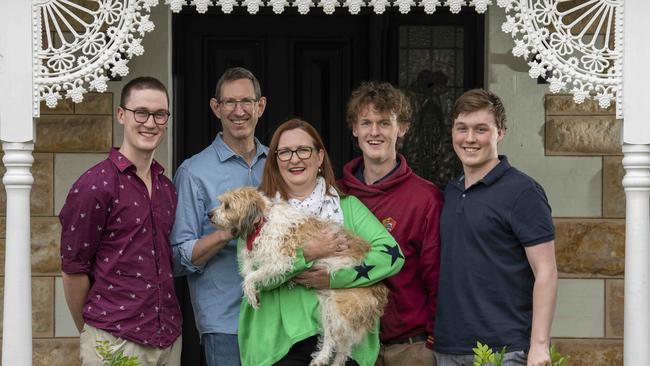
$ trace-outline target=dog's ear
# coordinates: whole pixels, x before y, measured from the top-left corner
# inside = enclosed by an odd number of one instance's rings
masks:
[[[248,236],[254,229],[254,225],[263,218],[266,205],[261,195],[257,191],[253,191],[246,195],[247,196],[245,212],[240,219],[238,227],[241,229],[240,236],[244,238]]]

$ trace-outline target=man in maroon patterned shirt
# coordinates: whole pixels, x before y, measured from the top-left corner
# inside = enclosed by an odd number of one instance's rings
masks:
[[[164,168],[153,159],[153,154],[166,132],[169,115],[167,90],[161,82],[151,77],[140,77],[129,82],[122,90],[120,106],[117,110],[117,119],[124,129],[124,138],[120,148],[111,150],[108,158],[91,168],[75,182],[59,215],[62,227],[61,246],[61,263],[66,301],[80,334],[80,353],[82,365],[104,365],[96,350],[97,341],[107,340],[114,344],[114,350],[138,357],[140,366],[155,365],[180,366],[182,314],[173,288],[171,249],[168,237],[174,221],[177,197],[173,183],[163,174]]]

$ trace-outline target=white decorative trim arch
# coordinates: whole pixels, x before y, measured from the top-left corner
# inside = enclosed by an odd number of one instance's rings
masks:
[[[32,116],[39,116],[40,100],[51,107],[64,97],[79,103],[87,91],[104,91],[109,75],[127,75],[130,57],[143,54],[142,37],[155,28],[149,17],[150,11],[160,0],[87,0],[80,5],[74,0],[0,0],[0,85],[11,87],[0,88],[0,134],[7,171],[3,179],[7,193],[4,317],[2,364],[23,366],[31,365],[31,305],[30,227],[30,202],[32,154],[35,131]],[[650,1],[643,0],[496,0],[496,5],[506,9],[507,18],[501,29],[514,38],[513,54],[525,58],[530,68],[530,77],[549,76],[551,92],[570,91],[578,102],[594,96],[604,108],[617,97],[617,116],[622,119],[624,107],[627,118],[623,130],[626,204],[625,359],[628,365],[650,365],[650,278],[650,202],[650,124],[647,115],[647,89],[650,84],[647,62],[650,58],[645,17],[650,11]],[[328,15],[345,6],[351,14],[358,14],[363,6],[381,15],[391,5],[406,14],[414,7],[422,7],[429,15],[441,6],[448,6],[452,13],[458,13],[462,6],[471,6],[482,14],[493,0],[319,0],[265,0],[205,0],[165,0],[171,10],[177,12],[185,5],[194,6],[198,12],[206,12],[210,6],[217,6],[226,14],[239,5],[254,15],[264,5],[280,15],[286,7],[296,7],[299,13],[306,14],[314,7],[320,7]],[[624,88],[628,103],[625,107],[621,101]],[[623,33],[627,44],[623,49]]]
[[[588,97],[596,98],[602,108],[607,108],[613,99],[622,95],[622,44],[623,0],[587,0],[581,4],[561,9],[562,0],[497,0],[497,5],[506,9],[507,17],[501,28],[515,39],[513,55],[528,59],[530,77],[547,76],[551,92],[567,91],[572,93],[576,102],[581,103]],[[41,0],[34,8],[34,20],[39,26],[34,28],[34,45],[43,44],[35,53],[35,93],[34,116],[39,116],[39,100],[44,100],[48,107],[55,107],[64,96],[81,103],[84,93],[92,90],[105,92],[108,74],[124,76],[128,74],[128,61],[135,55],[143,54],[142,37],[155,28],[149,18],[150,8],[158,4],[158,0],[90,0],[83,7],[70,0]],[[176,13],[188,5],[194,6],[199,13],[205,13],[210,6],[217,6],[225,13],[231,13],[236,5],[245,7],[250,14],[256,14],[262,6],[271,7],[276,14],[281,14],[286,7],[297,7],[299,13],[307,14],[312,7],[319,6],[327,14],[331,14],[339,7],[346,7],[351,14],[356,14],[364,7],[371,7],[375,13],[382,14],[390,6],[397,7],[401,13],[407,14],[414,6],[423,7],[426,13],[431,14],[440,6],[448,6],[452,13],[458,13],[462,6],[473,6],[479,14],[485,12],[492,0],[422,0],[417,3],[413,0],[344,0],[322,0],[316,5],[312,0],[295,0],[292,4],[285,0],[219,0],[165,0],[166,4]],[[44,24],[46,39],[42,41],[40,24]],[[618,116],[622,118],[621,99],[617,104]],[[80,12],[93,21],[76,16]]]

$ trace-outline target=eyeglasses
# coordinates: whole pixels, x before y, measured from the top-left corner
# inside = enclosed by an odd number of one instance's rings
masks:
[[[139,123],[143,124],[147,122],[150,116],[154,116],[153,117],[155,124],[160,125],[165,125],[169,119],[170,113],[167,111],[162,111],[150,112],[146,110],[142,109],[133,110],[125,107],[121,105],[121,108],[128,111],[133,112],[135,121]]]
[[[238,104],[244,109],[248,111],[249,110],[259,101],[259,99],[245,98],[240,100],[230,99],[222,100],[218,103],[222,104],[223,108],[227,110],[231,110],[235,109],[236,105]]]
[[[294,152],[300,160],[305,160],[310,158],[314,149],[313,147],[305,146],[301,146],[294,150],[288,149],[288,148],[276,150],[276,155],[279,160],[284,162],[289,161],[292,159]]]

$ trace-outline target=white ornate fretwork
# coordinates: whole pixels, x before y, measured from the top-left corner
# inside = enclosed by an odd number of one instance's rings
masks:
[[[43,46],[35,51],[34,64],[35,78],[34,82],[35,94],[50,107],[55,107],[62,97],[70,98],[77,103],[82,101],[85,93],[92,90],[102,92],[106,90],[109,76],[126,76],[129,72],[127,61],[135,55],[141,55],[145,52],[141,44],[144,34],[154,29],[154,23],[148,19],[151,7],[157,5],[159,0],[87,0],[83,2],[68,0],[41,0],[33,6],[34,25],[34,44]],[[38,116],[38,104],[35,103],[35,116]]]
[[[623,0],[590,0],[576,1],[554,0],[495,0],[498,6],[505,8],[507,17],[501,28],[515,39],[513,54],[526,59],[530,68],[529,74],[532,78],[547,77],[552,92],[568,91],[574,95],[574,100],[580,104],[587,96],[596,98],[602,108],[607,108],[613,99],[618,97],[617,113],[622,119],[622,46]],[[88,90],[105,91],[109,75],[125,76],[128,72],[127,62],[132,56],[144,53],[141,42],[145,33],[153,30],[154,25],[149,19],[149,11],[159,0],[87,0],[80,5],[73,0],[37,0],[34,10],[34,21],[46,29],[35,29],[34,45],[42,44],[35,57],[35,101],[44,100],[49,107],[54,107],[63,96],[79,103]],[[243,7],[251,14],[257,14],[261,7],[270,7],[275,14],[282,14],[287,7],[296,7],[300,14],[307,14],[313,7],[321,8],[324,13],[331,14],[338,8],[345,8],[352,14],[358,14],[364,6],[370,8],[377,14],[383,14],[389,6],[404,14],[416,7],[422,7],[425,13],[432,14],[439,6],[447,6],[452,13],[458,13],[463,6],[474,7],[477,12],[484,13],[493,0],[218,0],[164,0],[173,12],[178,12],[185,6],[194,6],[198,13],[204,13],[212,6],[227,14],[233,11],[235,7]],[[35,103],[35,115],[38,115],[38,103]]]
[[[529,75],[533,78],[544,75],[550,83],[551,92],[567,91],[573,93],[575,103],[581,103],[589,96],[595,97],[602,108],[608,108],[616,96],[622,97],[622,48],[623,0],[596,0],[574,1],[542,0],[498,0],[498,5],[506,9],[507,17],[502,26],[503,31],[512,35],[515,41],[515,45],[512,51],[513,55],[526,59],[530,68]],[[622,118],[621,100],[617,104],[618,118]]]

